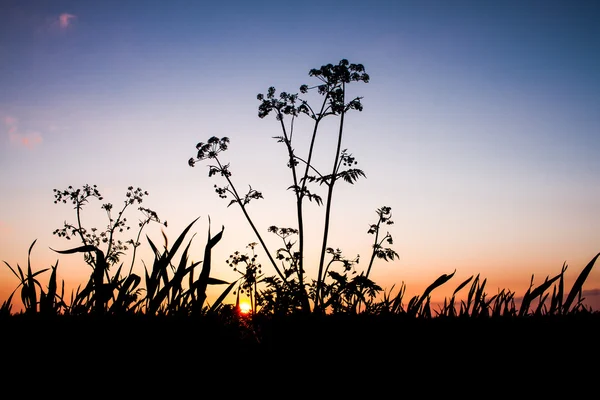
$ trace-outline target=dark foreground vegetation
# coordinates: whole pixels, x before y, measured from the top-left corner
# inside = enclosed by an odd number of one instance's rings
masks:
[[[474,364],[515,366],[529,364],[539,369],[558,364],[580,369],[599,356],[600,315],[595,313],[556,316],[500,317],[442,317],[427,319],[396,315],[306,315],[239,317],[210,316],[190,317],[133,315],[129,316],[58,316],[49,318],[20,315],[2,319],[0,335],[4,343],[14,346],[15,360],[26,361],[21,357],[28,355],[30,360],[52,360],[71,363],[98,362],[115,362],[126,357],[139,363],[181,358],[181,360],[197,359],[206,362],[228,362],[233,357],[255,362],[277,362],[285,365],[298,363],[359,361],[371,363],[380,363],[391,359],[403,364],[421,365],[459,363],[467,359]]]
[[[115,211],[111,202],[101,206],[109,221],[106,229],[84,228],[82,210],[91,200],[104,200],[96,186],[54,190],[55,204],[73,204],[77,220],[53,231],[57,236],[82,242],[77,246],[55,251],[65,257],[80,255],[91,271],[89,281],[69,294],[57,279],[58,263],[47,268],[36,268],[29,262],[36,240],[30,246],[26,268],[3,261],[18,280],[14,292],[0,306],[0,333],[2,342],[12,347],[11,362],[52,368],[93,364],[96,368],[107,363],[116,369],[164,368],[164,372],[205,366],[240,358],[246,366],[267,362],[285,369],[292,365],[331,371],[348,370],[349,376],[370,371],[411,366],[416,372],[423,368],[444,372],[462,365],[466,377],[494,366],[494,372],[507,367],[500,379],[512,380],[510,368],[519,368],[517,379],[524,379],[534,369],[554,369],[565,377],[563,368],[579,368],[580,363],[598,356],[600,313],[585,306],[582,289],[600,253],[585,266],[572,286],[565,286],[566,263],[555,275],[536,283],[532,277],[529,289],[521,295],[505,289],[489,294],[485,279],[477,275],[456,284],[452,295],[441,305],[431,304],[431,293],[441,286],[453,284],[454,272],[442,275],[420,294],[406,299],[406,285],[384,290],[369,278],[375,263],[396,260],[392,236],[385,228],[393,224],[391,207],[381,206],[367,232],[372,238],[372,251],[364,270],[358,271],[358,258],[349,258],[330,244],[328,236],[334,186],[341,182],[352,184],[366,174],[356,167],[357,159],[341,146],[347,112],[362,110],[361,97],[347,98],[347,84],[370,81],[362,65],[342,62],[311,70],[309,75],[321,81],[315,86],[301,85],[303,96],[314,90],[322,99],[315,108],[297,94],[282,92],[278,97],[274,88],[259,96],[259,118],[274,114],[283,134],[275,139],[285,146],[292,183],[289,188],[295,199],[296,228],[271,226],[263,230],[277,237],[274,251],[249,213],[248,203],[262,198],[262,193],[251,187],[245,195],[236,190],[229,163],[221,159],[230,139],[212,137],[196,146],[197,154],[187,162],[191,166],[208,160],[209,177],[221,177],[226,185],[213,185],[217,194],[237,206],[257,237],[244,252],[236,251],[226,260],[213,261],[211,252],[225,233],[224,226],[215,233],[209,228],[202,261],[189,261],[189,254],[196,247],[188,237],[198,218],[190,223],[171,244],[164,234],[162,248],[146,235],[146,241],[155,255],[151,263],[143,263],[143,274],[136,273],[136,254],[145,227],[151,223],[166,225],[153,210],[140,206],[147,193],[140,188],[128,187],[122,209]],[[317,206],[324,206],[323,239],[316,276],[308,278],[305,267],[304,231],[308,221],[303,218],[306,200]],[[313,160],[313,147],[323,118],[338,117],[338,142],[333,154],[333,170],[320,173]],[[302,115],[314,122],[307,155],[297,155],[292,144],[293,120]],[[135,237],[121,240],[120,236],[131,230],[124,215],[136,204],[141,215]],[[214,266],[224,263],[239,274],[239,278],[229,283],[214,276]],[[223,286],[222,294],[214,300],[206,297],[207,285]],[[14,295],[19,297],[24,310],[13,313]],[[241,305],[246,298],[250,309],[242,313]],[[125,263],[123,257],[130,250],[131,260]],[[266,257],[266,266],[261,265],[259,257]],[[274,274],[262,272],[268,267]]]

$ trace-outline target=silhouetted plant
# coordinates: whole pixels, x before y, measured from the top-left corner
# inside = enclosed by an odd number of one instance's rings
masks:
[[[388,231],[380,238],[380,230],[383,225],[391,225],[394,223],[391,219],[391,207],[384,206],[376,210],[379,219],[375,224],[371,224],[367,233],[375,235],[372,247],[373,249],[365,275],[361,279],[366,286],[359,287],[359,293],[354,302],[354,312],[360,311],[361,304],[364,300],[364,290],[369,290],[369,296],[371,301],[382,289],[375,290],[375,283],[368,279],[370,274],[375,258],[383,259],[385,261],[392,261],[399,256],[396,251],[388,247],[383,247],[383,243],[393,244],[393,238]]]
[[[4,302],[0,310],[0,314],[9,313],[12,307],[11,302],[14,294],[20,287],[21,300],[26,314],[56,315],[59,311],[61,304],[58,300],[57,296],[56,271],[58,264],[58,260],[53,267],[33,272],[31,265],[31,252],[37,240],[36,238],[31,244],[28,251],[27,266],[27,273],[25,273],[17,263],[15,270],[11,265],[4,261],[5,264],[20,281],[19,285],[12,292],[7,301]],[[50,269],[52,270],[49,282],[47,292],[45,292],[37,277]]]
[[[124,213],[130,206],[142,203],[143,199],[149,193],[140,188],[128,187],[123,206],[118,212],[115,219],[112,203],[105,203],[100,206],[105,212],[109,222],[105,230],[99,230],[95,227],[88,229],[82,225],[82,209],[93,197],[102,202],[103,198],[96,185],[91,186],[87,184],[81,188],[75,189],[71,186],[63,190],[54,189],[55,204],[66,203],[70,202],[75,206],[77,223],[73,224],[65,221],[63,228],[57,229],[52,234],[70,240],[75,237],[79,237],[83,246],[91,245],[97,248],[105,244],[104,258],[108,266],[116,264],[127,249],[128,245],[133,246],[134,250],[131,266],[135,263],[135,250],[140,245],[139,238],[145,226],[151,222],[156,222],[167,227],[167,221],[161,222],[156,212],[148,208],[138,207],[144,218],[139,221],[139,229],[136,239],[121,240],[116,238],[116,234],[131,230]],[[95,265],[94,253],[90,251],[85,256],[86,261],[93,269]]]
[[[257,310],[257,303],[258,283],[262,277],[261,264],[257,263],[257,256],[254,251],[254,247],[258,244],[254,242],[247,245],[247,247],[251,249],[252,253],[250,256],[246,254],[241,254],[238,250],[231,254],[226,262],[233,270],[241,275],[236,288],[233,293],[236,295],[236,302],[235,306],[239,309],[240,301],[240,295],[245,294],[249,298],[251,307],[251,313],[255,314]]]
[[[165,243],[162,253],[148,237],[147,240],[154,252],[155,257],[153,265],[149,272],[145,266],[146,295],[143,301],[139,303],[141,311],[149,315],[199,315],[206,311],[215,312],[222,305],[222,301],[231,290],[236,282],[231,283],[210,277],[212,262],[211,250],[222,239],[223,229],[212,238],[209,228],[203,261],[188,262],[188,255],[192,240],[190,240],[184,249],[176,266],[172,264],[173,258],[182,244],[185,237],[198,218],[197,218],[188,225],[169,249],[167,239],[163,232]],[[205,309],[206,291],[208,285],[223,285],[228,283],[228,286],[221,296],[214,302],[208,310]],[[194,272],[199,265],[201,269],[199,275],[195,279]],[[187,280],[187,289],[184,284]]]
[[[134,303],[139,295],[137,288],[141,277],[131,273],[135,260],[135,250],[139,245],[139,238],[142,231],[148,223],[153,222],[161,223],[156,212],[140,206],[138,210],[142,212],[144,219],[139,222],[139,230],[135,240],[131,239],[124,241],[116,237],[116,233],[122,233],[130,229],[125,216],[125,210],[135,204],[141,204],[144,196],[148,195],[147,191],[131,186],[127,189],[123,206],[114,217],[112,203],[104,203],[101,207],[106,213],[109,222],[106,229],[100,231],[96,228],[86,229],[82,222],[82,209],[93,197],[101,201],[103,198],[96,185],[91,186],[86,184],[81,188],[75,189],[71,186],[64,190],[54,189],[55,204],[71,202],[75,207],[77,223],[73,224],[65,221],[63,228],[54,230],[53,234],[68,240],[76,236],[82,241],[82,246],[66,250],[54,250],[61,254],[84,253],[84,259],[93,269],[92,275],[86,287],[75,296],[74,303],[79,312],[87,312],[86,307],[92,307],[95,313],[103,314],[109,311],[109,304],[114,302],[112,311],[116,311],[114,307],[125,308]],[[122,263],[115,274],[111,277],[109,273],[110,267],[119,262],[120,258],[128,249],[128,245],[133,246],[134,250],[129,274],[123,279],[121,275]],[[100,249],[101,245],[105,245],[105,250]]]
[[[327,64],[318,69],[311,69],[308,75],[322,81],[316,86],[301,85],[300,91],[303,95],[314,89],[323,99],[318,108],[314,108],[297,94],[282,92],[277,96],[275,87],[270,87],[266,94],[260,94],[256,97],[260,102],[257,115],[262,119],[274,112],[283,134],[274,138],[285,145],[288,157],[287,167],[291,170],[292,185],[288,188],[294,192],[296,203],[296,215],[298,228],[287,228],[283,231],[273,225],[268,231],[276,234],[284,240],[284,247],[279,249],[274,258],[249,214],[246,206],[251,200],[263,198],[262,193],[250,186],[248,192],[242,197],[231,180],[230,164],[221,161],[219,154],[228,149],[229,137],[212,137],[206,142],[197,143],[197,157],[188,159],[188,164],[193,167],[197,162],[205,160],[214,160],[215,164],[209,164],[209,176],[220,175],[225,178],[227,185],[222,187],[215,185],[215,190],[221,198],[233,197],[229,204],[238,204],[277,274],[278,278],[268,282],[272,285],[281,283],[288,290],[294,288],[304,311],[310,311],[309,295],[306,288],[313,284],[306,281],[304,260],[305,248],[304,242],[305,228],[303,202],[307,199],[319,205],[325,204],[323,235],[317,277],[310,295],[316,312],[324,312],[326,307],[323,292],[327,273],[325,263],[325,255],[330,253],[328,243],[334,185],[341,179],[352,184],[365,175],[363,171],[355,167],[357,162],[354,156],[342,147],[345,116],[350,110],[362,110],[361,96],[347,101],[346,86],[352,82],[368,82],[370,78],[362,64],[351,64],[343,58],[337,65]],[[320,173],[313,163],[314,146],[321,121],[328,116],[339,116],[337,140],[333,157],[333,165],[330,173]],[[305,157],[297,155],[292,144],[294,129],[294,120],[303,113],[314,121],[308,153]],[[308,189],[310,183],[326,186],[327,191],[325,201],[317,194]],[[386,259],[393,259],[397,254],[389,249],[374,249],[374,255]],[[291,234],[298,234],[298,251],[293,251],[293,243],[286,239]],[[372,261],[367,274],[361,279],[366,285]],[[357,291],[354,295],[360,297],[362,291],[357,287]],[[283,265],[277,264],[276,259],[288,263]],[[383,214],[389,213],[390,207],[378,211],[386,210]],[[387,236],[383,239],[391,242],[391,236]],[[289,122],[286,126],[286,117]]]

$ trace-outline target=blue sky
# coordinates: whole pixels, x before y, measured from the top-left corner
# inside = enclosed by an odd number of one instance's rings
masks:
[[[37,239],[32,256],[34,268],[46,268],[60,258],[59,273],[68,284],[84,283],[90,271],[78,256],[59,256],[48,248],[68,248],[73,244],[51,234],[66,221],[74,221],[74,211],[68,205],[55,205],[52,190],[96,183],[107,201],[121,205],[127,186],[141,187],[150,193],[143,203],[170,223],[165,232],[173,241],[187,224],[199,215],[195,252],[201,258],[210,214],[213,230],[225,225],[224,237],[214,252],[223,265],[214,269],[215,278],[233,279],[237,276],[223,263],[229,254],[255,240],[240,211],[217,197],[205,166],[188,167],[187,160],[195,154],[195,144],[214,135],[232,139],[226,156],[239,188],[251,186],[262,191],[265,199],[251,204],[250,210],[264,232],[269,225],[294,226],[294,208],[284,147],[271,138],[281,133],[274,118],[258,119],[256,95],[271,87],[295,93],[301,84],[312,84],[308,70],[343,59],[364,64],[371,82],[350,86],[350,96],[363,96],[364,111],[348,115],[343,147],[355,155],[367,177],[350,186],[340,184],[335,191],[331,246],[367,258],[372,238],[366,232],[379,206],[391,206],[395,223],[390,229],[400,260],[375,265],[372,278],[386,289],[405,281],[409,292],[419,293],[441,274],[457,270],[456,284],[475,273],[488,278],[488,291],[504,288],[524,293],[534,273],[536,282],[559,273],[564,261],[572,279],[600,250],[600,133],[600,6],[594,1],[412,1],[353,3],[338,1],[273,2],[133,1],[8,1],[0,4],[0,231],[0,260],[26,266],[28,246]],[[325,124],[317,162],[329,169],[336,126]],[[89,226],[107,224],[98,203],[91,203],[83,213]],[[316,255],[322,224],[322,209],[309,208]],[[18,283],[7,268],[0,268],[0,293],[11,292]],[[298,150],[306,149],[310,126],[306,119],[297,121]],[[594,269],[585,288],[600,288],[600,271]],[[159,226],[147,230],[155,242],[162,242]]]

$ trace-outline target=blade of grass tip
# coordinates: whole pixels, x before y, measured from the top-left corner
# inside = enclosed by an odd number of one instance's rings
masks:
[[[189,241],[180,258],[177,268],[175,269],[174,276],[169,280],[168,275],[166,272],[166,267],[163,266],[163,272],[162,276],[164,284],[163,288],[159,290],[154,301],[155,305],[161,303],[166,299],[170,299],[170,303],[167,308],[171,309],[181,302],[182,298],[182,282],[185,276],[190,271],[186,267],[189,249],[193,239],[193,237]],[[193,270],[194,265],[190,266]]]
[[[203,262],[199,261],[196,261],[198,262],[192,262],[187,269],[188,281],[188,287],[191,289],[197,282],[194,281],[194,271],[197,269],[195,268]]]
[[[431,292],[438,287],[444,284],[453,277],[456,271],[456,269],[453,273],[449,274],[443,274],[439,277],[429,286],[425,290],[415,305],[416,309],[419,310],[424,300],[430,301],[428,299]]]
[[[431,319],[432,316],[430,304],[430,296],[428,295],[425,302],[421,307],[420,314],[423,317],[427,317],[425,318]]]
[[[15,269],[13,269],[13,267],[5,261],[3,261],[5,264],[11,271],[19,280],[21,284],[23,283],[22,274],[21,270],[20,272],[20,268],[17,263],[17,268],[19,269],[20,273],[17,273]]]
[[[577,294],[581,292],[584,283],[592,269],[597,259],[600,255],[599,252],[587,265],[582,271],[578,277],[571,290],[563,306],[564,313],[568,313],[571,306]]]
[[[162,259],[164,258],[159,250],[152,240],[146,235],[147,240],[154,253],[154,259],[152,268],[150,272],[149,272],[148,268],[144,262],[146,289],[146,298],[148,301],[154,297],[158,289],[160,281],[159,277],[159,273],[161,268]],[[166,237],[165,242],[166,244]]]
[[[544,304],[547,299],[549,295],[548,293],[543,293],[545,294],[541,295],[540,299],[536,308],[535,315],[543,315],[544,305]]]
[[[549,280],[547,276],[545,280],[545,281],[531,292],[530,296],[532,299],[540,296],[557,280],[563,275],[561,274],[560,274],[550,279]]]
[[[20,279],[23,284],[24,286],[26,282],[26,280],[25,275],[19,264],[17,264],[17,268],[19,272]]]
[[[444,298],[444,301],[441,307],[441,310],[440,315],[447,316],[451,315],[450,308],[454,301],[454,297],[450,298],[451,299]]]
[[[182,283],[185,276],[187,274],[192,270],[193,270],[194,266],[190,266],[191,269],[187,268],[188,256],[190,246],[195,235],[194,234],[189,241],[181,256],[173,277],[171,280],[172,284],[173,296],[178,297],[182,296],[182,290],[183,286]]]
[[[28,299],[30,306],[30,311],[37,312],[37,296],[36,283],[39,284],[35,278],[36,275],[43,271],[39,271],[35,275],[32,273],[31,262],[31,255],[32,249],[36,241],[34,241],[31,245],[28,252],[28,259],[27,278],[26,295]]]
[[[210,309],[211,312],[214,312],[220,307],[227,296],[231,291],[234,288],[235,284],[242,278],[238,278],[238,279],[231,283],[229,285],[221,294],[217,299]],[[238,304],[236,304],[237,308]]]
[[[470,277],[464,281],[454,290],[453,295],[455,295],[464,287],[472,280],[474,276],[472,276]]]
[[[403,310],[402,309],[402,301],[405,293],[406,287],[405,283],[403,281],[402,284],[399,290],[392,303],[391,309],[392,313],[398,313]]]
[[[105,259],[103,251],[93,245],[85,245],[78,247],[74,248],[65,250],[57,250],[50,248],[54,251],[60,254],[65,254],[84,253],[95,252],[96,256],[94,270],[92,274],[94,287],[94,290],[98,291],[101,297],[101,298],[105,298],[104,293],[104,288],[102,284],[103,282],[104,274],[108,269],[108,265]],[[98,303],[96,310],[99,311],[102,305]]]
[[[104,285],[104,277],[105,273],[108,269],[108,265],[105,258],[104,253],[100,249],[96,249],[96,260],[94,269],[93,273],[94,279],[94,288],[96,296],[94,311],[98,314],[103,314],[108,301],[110,297],[108,291],[109,287]]]
[[[150,274],[148,274],[148,269],[145,264],[146,290],[146,311],[150,314],[155,314],[158,310],[158,304],[156,299],[160,291],[160,283],[163,278],[163,274],[168,267],[168,263],[166,261],[166,255],[161,253],[150,238],[147,235],[147,239],[154,252],[154,260]],[[163,231],[163,235],[165,243],[165,254],[167,251],[167,239]],[[168,276],[166,280],[168,281]]]
[[[450,302],[445,310],[450,312],[450,316],[455,316],[456,312],[455,307],[455,298],[458,292],[464,288],[474,277],[473,275],[467,279],[460,284],[454,291]]]
[[[411,315],[411,316],[415,316],[416,315],[418,311],[417,304],[420,304],[420,299],[418,295],[414,295],[409,301],[407,307],[407,313]]]
[[[167,264],[169,264],[170,263],[172,258],[177,251],[178,249],[181,245],[185,237],[191,228],[192,226],[200,217],[198,217],[192,221],[182,232],[173,245],[167,257]]]
[[[160,256],[160,253],[155,245],[148,235],[146,235],[146,238],[149,243],[149,244],[155,255],[155,257]]]
[[[169,294],[175,284],[176,287],[178,282],[184,275],[178,274],[176,273],[173,280],[169,279],[168,268],[171,263],[171,261],[178,249],[182,244],[185,237],[193,225],[200,217],[197,217],[182,231],[170,250],[167,249],[167,240],[165,236],[165,252],[159,257],[155,257],[155,262],[153,268],[153,275],[155,275],[157,280],[155,289],[156,293],[152,298],[151,296],[149,306],[150,310],[153,314],[158,309],[165,299],[169,298]],[[182,259],[187,259],[187,250],[191,243],[191,239],[182,257]],[[159,289],[161,279],[163,283],[163,287]]]
[[[549,310],[549,314],[553,315],[560,314],[562,310],[561,303],[561,301],[558,294],[560,291],[560,289],[556,289],[556,285],[553,289],[551,300],[550,308]]]
[[[30,257],[30,255],[34,246],[37,241],[37,239],[35,239],[30,246],[28,250],[28,261]]]
[[[138,286],[141,281],[141,277],[135,274],[130,274],[124,281],[118,292],[117,298],[110,307],[110,311],[115,313],[126,312],[127,308],[126,300],[132,297],[130,295]]]
[[[211,256],[212,249],[221,239],[224,231],[224,227],[223,225],[221,231],[211,238],[210,235],[210,220],[209,218],[208,240],[205,246],[204,257],[200,274],[199,279],[199,287],[198,291],[200,307],[201,309],[206,298],[206,289],[208,284],[208,280],[210,275],[211,265]]]
[[[546,278],[544,282],[532,291],[529,295],[530,300],[532,300],[536,298],[541,297],[552,284],[562,276],[562,273],[557,275],[551,279]],[[538,305],[536,312],[537,314],[539,311],[539,307]]]
[[[503,298],[502,296],[500,307],[499,305],[501,315],[508,313],[512,308],[511,316],[514,311],[514,297],[515,293],[511,291],[505,291]]]
[[[558,290],[556,294],[556,310],[553,311],[555,312],[562,313],[563,308],[564,288],[564,275],[568,267],[566,263],[567,262],[563,262],[563,266],[561,270],[561,276],[558,285]]]
[[[21,293],[21,297],[22,301],[26,308],[28,312],[35,313],[37,310],[37,297],[34,281],[33,279],[29,280],[30,276],[29,273],[26,282],[22,288]]]
[[[391,289],[389,291],[385,290],[382,296],[381,305],[386,312],[390,310],[391,298],[391,293],[392,293],[395,286],[396,285],[392,285]]]
[[[57,287],[56,278],[56,272],[58,264],[58,260],[54,266],[52,266],[52,270],[48,285],[48,291],[43,301],[40,299],[40,311],[44,313],[52,314],[56,312],[54,305],[55,300],[56,296]]]
[[[513,292],[510,294],[505,298],[503,302],[503,306],[502,315],[512,317],[517,315],[517,313],[514,299],[515,293]]]
[[[524,316],[529,310],[531,300],[531,296],[530,296],[533,286],[534,278],[534,274],[532,274],[532,275],[529,288],[527,290],[523,296],[521,303],[521,306],[519,312],[519,316]]]
[[[13,299],[14,291],[2,304],[0,307],[0,316],[10,316],[12,313],[12,297]]]
[[[155,262],[153,272],[157,274],[158,283],[157,284],[158,288],[161,277],[165,286],[162,289],[158,290],[157,296],[150,299],[151,311],[156,310],[162,302],[165,299],[172,284],[169,279],[167,271],[173,257],[182,243],[185,237],[193,225],[200,217],[197,217],[183,230],[173,245],[170,251],[167,248],[166,235],[165,238],[165,251],[161,257],[155,257]]]
[[[65,301],[64,303],[65,289],[65,283],[64,278],[61,283],[61,290],[60,299],[61,303],[60,307],[56,307],[59,309],[56,311],[60,312],[60,308],[65,308],[66,306]]]
[[[98,250],[99,249],[95,246],[91,245],[86,245],[74,248],[65,250],[58,250],[51,248],[50,249],[58,253],[63,254],[71,254],[83,252],[86,253],[90,252],[94,252]]]
[[[469,290],[469,292],[467,296],[466,302],[463,302],[464,306],[464,308],[462,312],[463,315],[468,315],[470,312],[472,308],[473,303],[473,299],[477,290],[479,286],[480,275],[478,274],[473,281]]]
[[[475,294],[474,302],[473,307],[473,311],[476,311],[478,314],[480,310],[481,312],[482,307],[485,307],[485,297],[486,295],[484,291],[487,283],[487,278],[485,278],[478,287]]]
[[[152,276],[148,273],[148,269],[145,263],[144,264],[145,283],[146,289],[146,293],[145,298],[149,300],[149,299],[153,297],[156,289],[156,286],[155,281]],[[157,257],[155,253],[155,260],[156,258]]]

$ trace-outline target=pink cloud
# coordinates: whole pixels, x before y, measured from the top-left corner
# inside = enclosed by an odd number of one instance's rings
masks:
[[[12,142],[30,149],[42,143],[43,140],[39,132],[29,132],[25,134],[20,134],[18,133],[14,134],[10,134],[10,138],[11,142]]]
[[[20,146],[23,146],[30,149],[42,143],[43,141],[42,135],[36,131],[31,131],[24,133],[20,132],[18,128],[18,122],[16,118],[10,116],[6,116],[3,120],[5,126],[7,130],[9,136],[10,142]]]
[[[71,25],[71,21],[77,18],[75,15],[67,13],[63,13],[58,17],[58,21],[60,29],[66,29]]]
[[[5,124],[10,126],[15,125],[17,124],[17,120],[13,117],[9,116],[7,116],[4,118],[4,122]]]
[[[4,119],[4,123],[7,128],[9,135],[12,135],[17,133],[17,121],[15,118],[8,116],[7,115]]]

